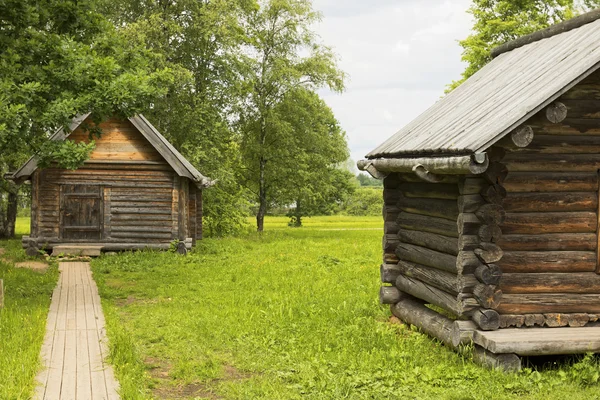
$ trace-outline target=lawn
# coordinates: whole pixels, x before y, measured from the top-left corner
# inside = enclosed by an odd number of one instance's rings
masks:
[[[472,364],[468,350],[461,356],[414,330],[389,321],[389,309],[377,303],[381,239],[381,218],[320,217],[307,219],[305,228],[288,228],[286,218],[267,218],[265,233],[225,239],[204,239],[193,253],[183,256],[170,253],[136,252],[98,258],[91,263],[106,314],[112,361],[121,384],[123,399],[175,398],[180,399],[478,399],[600,399],[598,360],[593,356],[569,358],[515,374],[487,370]]]
[[[9,241],[0,241],[0,248],[4,249],[4,254],[0,256],[0,279],[4,279],[5,293],[5,301],[4,308],[0,309],[0,399],[4,400],[15,399],[28,399],[33,392],[34,384],[34,378],[39,368],[39,354],[44,335],[47,314],[52,292],[57,280],[58,274],[57,269],[53,267],[43,273],[33,271],[21,268],[14,268],[14,262],[27,259],[21,247],[20,239]],[[29,233],[29,222],[27,218],[19,218],[16,226],[18,235]]]

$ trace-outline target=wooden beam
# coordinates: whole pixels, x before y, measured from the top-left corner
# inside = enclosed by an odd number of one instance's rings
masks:
[[[421,183],[402,183],[399,187],[403,195],[407,197],[426,198],[456,200],[458,197],[458,185],[454,184],[447,184],[439,183],[441,184]]]
[[[395,284],[398,276],[400,275],[401,271],[397,264],[384,264],[386,263],[380,265],[380,277],[382,283],[388,283]]]
[[[379,300],[381,304],[395,304],[401,299],[402,295],[400,291],[396,287],[392,286],[381,286],[379,294]]]
[[[538,234],[561,233],[595,233],[598,225],[596,212],[558,212],[536,213],[512,213],[506,213],[506,219],[502,226],[502,230],[503,234]]]
[[[533,140],[534,136],[533,128],[527,125],[523,125],[513,131],[507,135],[502,139],[496,143],[496,145],[507,149],[524,148],[528,146]]]
[[[498,369],[507,372],[516,372],[521,370],[521,361],[520,357],[513,353],[503,353],[499,354],[493,353],[475,344],[473,352],[473,361],[478,364],[491,369]]]
[[[497,243],[504,251],[596,251],[598,236],[594,233],[552,233],[554,234],[504,235]]]
[[[511,171],[510,175],[506,179],[504,186],[509,193],[524,192],[596,192],[598,189],[598,176],[596,172],[518,172]]]
[[[399,261],[397,266],[399,273],[408,277],[417,279],[433,286],[448,293],[456,295],[465,292],[472,292],[474,286],[478,284],[477,279],[472,275],[458,275],[437,269],[414,263],[402,261]]]
[[[481,282],[487,285],[498,285],[501,281],[503,274],[501,269],[497,265],[493,264],[487,265],[485,264],[478,267],[475,271],[474,276]]]
[[[456,222],[441,218],[432,217],[404,212],[399,213],[398,220],[397,220],[399,227],[409,230],[429,232],[446,236],[458,238],[458,230]]]
[[[581,272],[592,272],[596,270],[596,255],[594,252],[566,251],[557,251],[521,252],[507,251],[502,258],[497,263],[504,273],[531,273],[554,272],[570,273]]]
[[[458,255],[458,240],[457,238],[440,235],[435,233],[410,230],[400,228],[397,234],[398,242],[401,242],[423,247],[440,252],[449,254],[454,256]],[[398,244],[397,242],[396,249]]]
[[[497,309],[501,314],[535,314],[558,313],[600,313],[600,294],[559,293],[537,293],[533,294],[503,294],[502,302]]]
[[[423,247],[404,243],[400,243],[396,250],[396,255],[400,260],[407,261],[427,266],[456,274],[457,272],[457,258],[452,255],[440,252]]]
[[[563,273],[504,273],[500,287],[504,293],[511,294],[544,293],[572,293],[595,294],[600,294],[600,275],[594,272],[587,272],[579,273],[575,272]]]
[[[499,329],[499,315],[496,311],[489,309],[476,309],[472,315],[472,319],[481,329],[486,331]]]
[[[425,215],[455,221],[458,216],[458,206],[456,200],[452,200],[425,198],[420,198],[400,197],[398,200],[398,206],[401,210],[415,214]]]
[[[484,172],[487,168],[489,163],[487,157],[484,153],[482,160],[481,155],[448,157],[414,158],[390,158],[388,159],[382,158],[370,160],[361,160],[357,163],[359,170],[366,170],[372,166],[378,171],[383,173],[398,172],[413,172],[413,167],[421,165],[430,173],[439,174],[461,175],[462,174],[479,174]]]

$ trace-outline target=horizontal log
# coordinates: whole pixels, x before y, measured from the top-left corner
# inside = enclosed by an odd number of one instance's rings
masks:
[[[404,243],[400,243],[396,250],[396,254],[399,259],[403,261],[407,261],[423,265],[456,274],[457,272],[457,260],[455,256],[422,247]]]
[[[380,286],[379,298],[380,304],[396,304],[400,300],[402,295],[400,291],[396,287],[392,286]]]
[[[385,221],[384,224],[384,234],[387,235],[397,234],[398,231],[400,227],[396,221]]]
[[[503,234],[536,234],[559,233],[589,233],[596,232],[597,226],[597,220],[596,213],[592,212],[548,212],[546,213],[507,213],[505,222],[501,226]]]
[[[481,260],[472,252],[468,251],[463,251],[459,253],[456,260],[457,270],[457,274],[473,274],[477,268],[481,266],[482,264]]]
[[[458,205],[456,200],[433,199],[401,197],[398,201],[398,206],[401,210],[406,212],[451,220],[452,221],[456,221],[458,214]]]
[[[445,219],[426,216],[404,212],[399,213],[398,220],[397,220],[399,227],[410,230],[430,232],[446,236],[458,238],[458,230],[456,222]]]
[[[509,235],[503,235],[498,244],[503,250],[508,251],[595,251],[597,247],[597,235],[594,233],[553,233],[555,234]]]
[[[398,303],[391,307],[392,314],[404,322],[415,326],[430,336],[435,338],[448,345],[457,347],[453,345],[454,321],[430,309],[417,299],[411,298],[405,295]]]
[[[476,248],[473,252],[478,259],[485,264],[491,264],[497,262],[502,259],[503,255],[503,251],[498,245],[491,243],[481,243],[478,248]]]
[[[596,172],[584,173],[586,172],[515,172],[511,171],[506,180],[504,186],[509,193],[520,192],[593,192],[598,190],[598,176]]]
[[[480,238],[476,235],[463,235],[459,237],[458,242],[458,250],[461,251],[472,251],[479,247],[479,246],[481,242]]]
[[[170,233],[154,233],[138,232],[134,232],[128,231],[130,232],[111,232],[111,238],[121,238],[140,239],[144,239],[149,238],[169,240],[172,238]]]
[[[153,214],[164,215],[171,215],[171,209],[169,208],[156,209],[151,207],[111,207],[111,213],[118,214],[140,214],[145,215],[143,214],[149,215]]]
[[[136,221],[138,224],[140,220],[140,215],[136,213],[129,213],[127,214],[116,214],[111,216],[111,221],[114,223],[118,223],[121,221]],[[144,221],[171,221],[172,219],[171,214],[153,214],[151,215],[144,215],[143,218]]]
[[[397,173],[398,178],[401,182],[418,183],[423,183],[423,180],[419,177],[412,171],[409,173]],[[441,180],[435,184],[457,184],[459,180],[459,175],[437,175]]]
[[[383,215],[384,221],[392,221],[396,220],[398,216],[401,211],[394,202],[394,204],[384,204],[383,209]]]
[[[547,251],[545,252],[505,252],[503,258],[497,263],[504,273],[530,273],[553,272],[590,272],[595,271],[596,265],[596,256],[595,252],[566,251]]]
[[[502,300],[503,292],[495,286],[491,285],[477,284],[473,290],[473,294],[481,306],[487,309],[494,309],[498,307]]]
[[[497,184],[493,184],[483,189],[480,194],[485,200],[485,201],[489,203],[502,205],[504,199],[507,195],[507,190],[502,186]]]
[[[500,287],[504,293],[512,294],[537,293],[579,293],[600,294],[600,276],[594,272],[585,272],[583,273],[505,273],[502,278]]]
[[[479,328],[485,331],[497,330],[499,327],[499,316],[498,312],[490,309],[476,309],[471,316],[472,320],[476,323]]]
[[[456,200],[459,194],[457,184],[444,184],[442,183],[438,184],[426,183],[402,183],[399,187],[404,196],[408,197],[419,198],[445,199],[450,200]]]
[[[515,153],[507,155],[504,161],[507,165],[510,171],[521,172],[590,172],[600,170],[600,154],[539,154],[534,156],[527,154]]]
[[[503,185],[504,181],[508,175],[508,169],[505,163],[496,162],[492,162],[487,169],[481,176],[486,179],[489,183]]]
[[[396,248],[400,241],[397,234],[384,234],[382,240],[382,248],[384,252],[393,253],[395,253]]]
[[[380,269],[380,277],[382,283],[388,283],[395,284],[398,276],[400,275],[401,271],[397,264],[381,264]]]
[[[533,193],[512,193],[507,196],[503,203],[504,209],[508,212],[557,212],[580,211],[595,211],[598,207],[598,192],[535,192]]]
[[[459,232],[462,235],[474,235],[478,236],[481,242],[496,242],[502,235],[502,231],[498,225],[490,224],[482,224],[478,217],[472,213],[460,213],[457,223]]]
[[[468,195],[460,195],[457,200],[458,209],[462,213],[473,213],[478,210],[482,206],[488,204],[487,200],[485,200],[481,194],[472,194]]]
[[[534,137],[534,132],[531,126],[526,125],[522,125],[508,134],[503,138],[496,143],[496,147],[497,146],[508,149],[512,149],[525,148],[533,141]]]
[[[471,345],[474,331],[477,330],[477,326],[473,322],[469,320],[456,320],[453,322],[452,333],[452,344],[455,348],[461,345]]]
[[[490,369],[498,369],[507,372],[515,372],[520,371],[522,367],[521,363],[521,359],[518,355],[511,353],[497,354],[489,351],[478,345],[475,345],[473,351],[473,362]]]
[[[600,137],[596,136],[568,135],[570,136],[544,135],[537,135],[532,143],[525,149],[520,149],[515,151],[526,151],[527,154],[596,154],[600,153]]]
[[[501,281],[503,275],[502,271],[498,266],[494,264],[488,265],[482,265],[478,267],[475,271],[474,276],[482,283],[488,285],[499,285]]]
[[[397,266],[399,272],[408,277],[414,278],[433,286],[448,293],[455,295],[464,292],[468,293],[472,292],[473,288],[478,282],[476,278],[472,275],[458,275],[426,266],[404,261],[400,261]]]
[[[378,171],[386,173],[393,172],[412,172],[416,166],[422,166],[430,173],[455,175],[459,174],[479,174],[483,172],[487,169],[488,163],[487,156],[483,155],[486,158],[481,159],[482,155],[472,156],[441,157],[421,158],[390,158],[384,159],[382,158],[370,160],[362,160],[358,161],[357,165],[360,170],[366,170],[372,166]]]
[[[450,294],[416,279],[401,275],[397,278],[396,287],[400,290],[426,302],[437,306],[457,316],[461,316],[473,310],[477,307],[477,303],[475,299],[471,299],[459,300],[454,296]]]
[[[481,177],[464,177],[459,180],[458,185],[458,190],[460,195],[465,195],[480,194],[484,189],[491,184],[485,179]]]
[[[383,185],[384,189],[397,189],[399,188],[402,181],[397,173],[390,173],[385,177],[383,181]]]
[[[145,226],[145,221],[141,221],[136,225],[125,226],[119,225],[115,225],[111,226],[111,232],[136,232],[159,233],[168,233],[170,234],[172,230],[172,226],[166,226],[163,223],[162,226]]]
[[[495,204],[487,204],[480,207],[475,213],[476,217],[484,224],[493,225],[500,225],[504,221],[506,214],[502,206]]]
[[[501,303],[497,309],[500,313],[507,314],[529,314],[562,313],[600,313],[600,294],[583,294],[561,293],[553,293],[551,294],[504,294]]]
[[[429,232],[414,231],[401,228],[398,232],[397,237],[399,242],[415,245],[455,256],[458,255],[458,239]]]

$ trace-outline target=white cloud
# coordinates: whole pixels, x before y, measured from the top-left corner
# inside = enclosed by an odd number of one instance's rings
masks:
[[[472,24],[466,11],[470,4],[471,0],[314,0],[314,8],[323,12],[323,21],[316,28],[325,44],[332,46],[341,59],[340,66],[350,77],[345,94],[336,95],[323,90],[321,94],[334,111],[348,135],[348,142],[354,159],[358,160],[431,105],[442,96],[446,85],[458,78],[465,66],[460,61],[461,49],[457,41],[466,37]]]

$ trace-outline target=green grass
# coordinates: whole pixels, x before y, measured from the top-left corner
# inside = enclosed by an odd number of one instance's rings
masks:
[[[0,241],[0,247],[6,250],[5,254],[0,257],[0,279],[4,280],[5,293],[4,308],[0,309],[0,399],[29,399],[34,387],[34,379],[39,367],[39,355],[45,329],[46,319],[52,291],[55,286],[58,274],[55,266],[44,273],[14,267],[13,262],[27,259],[21,247],[20,239],[7,241]],[[18,218],[16,230],[19,235],[28,233],[29,221],[25,218]]]
[[[165,253],[137,252],[99,258],[91,264],[103,301],[111,344],[111,357],[121,384],[123,399],[174,398],[280,399],[564,399],[600,399],[598,360],[591,356],[567,359],[538,370],[526,369],[517,374],[507,374],[478,367],[472,363],[468,352],[461,356],[419,332],[389,322],[389,309],[377,303],[381,231],[355,229],[381,227],[381,218],[326,217],[308,219],[304,228],[288,228],[286,218],[267,218],[265,234],[225,239],[206,239],[188,256]]]

